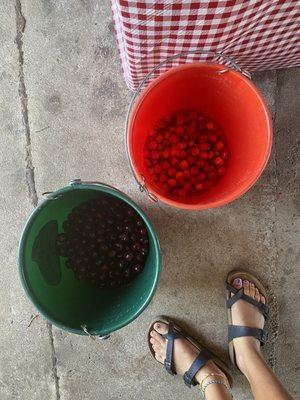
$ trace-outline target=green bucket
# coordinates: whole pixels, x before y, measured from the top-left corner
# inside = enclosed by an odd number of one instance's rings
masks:
[[[52,323],[63,330],[82,335],[93,335],[105,338],[111,333],[123,327],[131,322],[143,312],[151,300],[155,292],[160,272],[161,258],[159,243],[151,222],[141,209],[128,197],[118,190],[106,184],[95,182],[84,182],[80,180],[74,180],[68,186],[51,193],[37,206],[30,216],[23,231],[19,246],[19,268],[21,280],[27,295],[42,315]],[[76,280],[72,271],[65,266],[65,258],[50,257],[57,251],[51,235],[41,242],[41,248],[37,251],[49,253],[48,271],[41,271],[35,259],[32,255],[34,243],[41,231],[53,221],[57,221],[58,227],[58,233],[62,232],[62,224],[73,208],[86,201],[99,197],[99,192],[109,194],[125,202],[134,208],[146,224],[149,238],[149,252],[144,270],[135,280],[120,289],[100,289],[81,281]],[[51,276],[52,271],[56,271],[56,277]],[[51,265],[52,259],[57,261],[55,265]],[[50,280],[46,277],[50,270]]]

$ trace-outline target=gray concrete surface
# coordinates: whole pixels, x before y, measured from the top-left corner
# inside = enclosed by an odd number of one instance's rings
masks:
[[[156,314],[166,314],[180,318],[193,329],[199,331],[206,341],[226,356],[226,320],[223,283],[226,272],[238,265],[254,269],[269,285],[273,314],[270,330],[273,334],[264,354],[296,399],[299,394],[299,258],[299,96],[299,70],[295,69],[257,73],[253,78],[267,99],[273,114],[275,138],[271,159],[261,179],[243,198],[223,208],[199,213],[178,211],[162,205],[152,205],[138,190],[129,170],[124,150],[124,120],[131,95],[123,82],[108,2],[94,0],[58,1],[3,0],[0,5],[0,53],[1,57],[0,76],[1,94],[0,98],[1,128],[0,214],[1,266],[0,295],[0,400],[80,400],[153,399],[178,400],[196,398],[196,393],[185,388],[180,379],[172,379],[149,356],[145,340],[145,334],[149,323]],[[144,208],[152,219],[159,235],[164,256],[163,270],[156,296],[150,306],[138,319],[103,343],[94,342],[88,338],[74,336],[53,327],[40,317],[27,327],[31,316],[35,311],[22,291],[18,277],[16,258],[18,239],[27,215],[40,198],[42,192],[56,189],[77,177],[107,182],[125,191]],[[233,370],[235,380],[234,397],[243,400],[250,399],[251,395],[246,380]]]

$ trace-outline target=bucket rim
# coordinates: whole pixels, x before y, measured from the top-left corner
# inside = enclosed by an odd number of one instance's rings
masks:
[[[45,311],[31,291],[24,274],[25,260],[25,246],[28,233],[36,216],[52,201],[58,196],[73,190],[88,190],[103,191],[105,187],[105,192],[117,197],[128,204],[135,209],[142,218],[146,225],[149,235],[151,235],[153,241],[156,260],[155,273],[153,284],[146,298],[136,313],[135,313],[123,323],[115,323],[110,331],[93,330],[90,334],[92,336],[105,336],[124,327],[136,319],[148,306],[155,294],[157,287],[161,271],[162,257],[161,249],[157,234],[152,223],[146,214],[130,197],[116,188],[103,184],[82,183],[76,180],[67,185],[53,192],[39,203],[33,210],[27,219],[21,233],[18,248],[17,259],[19,275],[23,289],[25,293],[33,305],[42,316],[49,322],[58,328],[72,333],[88,337],[88,333],[83,330],[70,327],[52,317]]]
[[[163,203],[178,209],[197,211],[211,209],[224,206],[236,200],[244,195],[258,180],[264,171],[270,157],[273,141],[273,127],[271,113],[266,101],[261,92],[251,80],[242,73],[227,66],[221,64],[209,62],[193,62],[173,67],[163,73],[151,81],[148,86],[138,93],[135,94],[130,104],[127,115],[125,129],[126,138],[125,139],[127,156],[131,169],[133,175],[140,188],[142,188],[147,194],[155,197]],[[130,128],[134,125],[134,120],[147,95],[151,91],[164,80],[170,76],[183,70],[195,68],[200,69],[198,68],[209,67],[219,72],[226,69],[226,74],[230,73],[241,79],[253,92],[256,96],[261,106],[266,122],[267,140],[268,144],[262,157],[263,162],[260,165],[257,173],[242,190],[236,190],[232,196],[227,196],[225,199],[208,202],[205,204],[197,204],[181,203],[163,196],[158,192],[155,189],[151,184],[148,186],[143,176],[134,163],[134,159],[130,142]]]

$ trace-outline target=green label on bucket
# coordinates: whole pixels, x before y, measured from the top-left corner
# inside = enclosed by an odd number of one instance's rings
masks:
[[[58,232],[58,224],[56,220],[51,220],[44,225],[41,229],[33,244],[31,256],[32,256],[32,260],[36,262],[42,275],[48,285],[57,285],[60,283],[62,275],[61,271],[60,258],[57,252],[56,245],[56,239]]]

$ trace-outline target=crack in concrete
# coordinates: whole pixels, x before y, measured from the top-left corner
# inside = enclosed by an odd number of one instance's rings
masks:
[[[272,311],[272,314],[270,322],[270,329],[272,336],[270,342],[270,347],[272,346],[271,356],[269,359],[270,366],[274,371],[276,369],[277,359],[277,343],[279,327],[279,305],[275,293],[271,289],[270,294],[269,304]],[[277,161],[277,155],[276,140],[274,140],[273,150],[274,152],[275,174],[275,192],[274,211],[274,215],[273,230],[276,253],[275,268],[270,271],[271,278],[270,282],[272,282],[273,287],[277,287],[278,282],[277,273],[279,266],[279,252],[277,236],[277,210],[278,188],[279,183]],[[278,76],[276,70],[275,75],[276,83],[274,97],[274,112],[273,121],[274,127],[276,122],[278,101]]]
[[[51,351],[52,361],[52,367],[53,377],[55,382],[56,394],[56,400],[61,400],[59,382],[60,377],[59,379],[57,368],[57,358],[55,350],[53,333],[52,326],[53,325],[48,322],[47,323],[48,330],[50,341],[51,347],[52,353]]]
[[[20,0],[16,0],[15,6],[16,18],[16,35],[15,42],[17,46],[18,51],[19,81],[19,88],[18,90],[21,103],[21,108],[22,116],[25,128],[25,132],[26,144],[25,149],[26,153],[25,158],[26,180],[28,191],[29,197],[33,205],[36,206],[38,202],[38,199],[35,185],[34,168],[32,160],[31,143],[31,137],[28,114],[28,99],[25,82],[24,75],[24,63],[23,40],[23,34],[25,30],[26,24],[26,20],[22,13],[22,8]]]
[[[25,157],[26,181],[28,189],[28,194],[33,206],[37,206],[38,200],[35,183],[34,168],[32,157],[31,144],[31,135],[28,112],[28,99],[24,75],[24,63],[23,40],[23,36],[26,25],[26,20],[22,12],[21,0],[16,0],[15,6],[16,18],[16,36],[15,41],[18,51],[18,63],[19,69],[18,73],[19,77],[19,89],[18,89],[21,105],[21,109],[23,121],[25,128],[25,137],[26,141],[25,150]],[[52,329],[52,324],[47,323],[48,332],[50,341],[52,362],[52,372],[55,384],[56,392],[56,400],[61,400],[59,384],[59,378],[57,370],[57,359],[54,345],[54,341]]]

